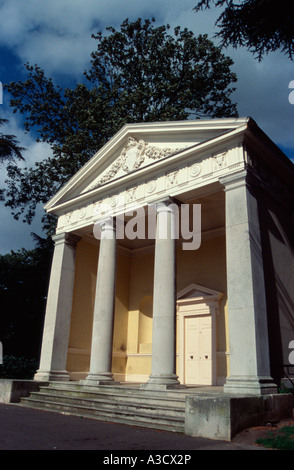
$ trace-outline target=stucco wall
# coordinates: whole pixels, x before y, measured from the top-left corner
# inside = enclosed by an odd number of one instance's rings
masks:
[[[152,308],[154,253],[154,249],[151,247],[144,252],[137,251],[132,256],[125,250],[118,249],[115,311],[112,370],[118,380],[145,381],[151,372],[152,330]],[[217,319],[217,376],[221,379],[226,377],[228,373],[228,360],[226,294],[225,241],[225,237],[221,236],[210,240],[203,241],[200,248],[194,251],[183,251],[180,246],[177,251],[177,291],[182,290],[190,284],[195,283],[224,293]],[[67,367],[73,378],[83,377],[78,373],[86,373],[89,369],[92,323],[98,254],[98,247],[83,240],[78,245],[76,259],[76,269],[71,329]]]
[[[294,340],[294,260],[293,256],[294,248],[294,238],[292,216],[291,212],[287,208],[286,203],[280,203],[277,199],[261,194],[259,201],[260,224],[261,230],[261,237],[263,248],[263,261],[265,277],[266,300],[267,304],[269,338],[270,352],[271,374],[278,384],[282,376],[284,376],[283,364],[288,364],[290,351],[289,346],[290,341]]]
[[[97,265],[99,252],[98,247],[83,240],[78,243],[76,254],[76,263],[74,287],[73,301],[69,345],[67,365],[69,372],[86,371],[89,369],[90,359],[90,350],[92,331],[93,312],[96,282]]]

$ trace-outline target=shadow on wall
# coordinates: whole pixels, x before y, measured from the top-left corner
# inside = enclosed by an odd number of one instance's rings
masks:
[[[294,240],[293,231],[287,211],[273,200],[269,200],[263,194],[259,194],[258,212],[259,210],[262,251],[262,259],[264,271],[268,320],[268,325],[270,352],[271,375],[279,387],[284,376],[283,365],[288,363],[289,349],[289,342],[294,339],[294,292],[293,288],[294,280],[294,249],[292,240]]]
[[[138,353],[151,353],[152,343],[152,334],[153,312],[153,300],[151,296],[147,296],[143,298],[140,304],[139,311],[139,321],[138,344]]]

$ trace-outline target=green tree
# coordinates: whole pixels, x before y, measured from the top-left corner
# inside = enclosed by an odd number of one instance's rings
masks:
[[[0,297],[1,313],[0,340],[3,345],[4,356],[23,357],[33,359],[38,359],[41,345],[41,332],[44,319],[47,291],[49,279],[49,270],[51,262],[53,243],[50,239],[43,239],[34,234],[36,248],[31,250],[21,249],[4,255],[0,255]]]
[[[0,163],[7,161],[11,161],[16,159],[20,160],[24,160],[22,153],[25,149],[19,146],[15,136],[13,135],[4,134],[0,133]],[[0,127],[9,121],[6,119],[0,118]]]
[[[11,105],[15,112],[23,113],[25,129],[37,133],[39,140],[49,143],[52,148],[52,155],[32,168],[21,169],[14,164],[8,166],[7,189],[2,191],[2,197],[13,211],[15,218],[23,217],[29,224],[34,217],[37,204],[45,202],[101,147],[126,123],[166,120],[181,120],[190,118],[238,116],[236,106],[231,100],[236,76],[231,72],[232,60],[224,55],[205,35],[195,36],[189,29],[174,28],[173,35],[169,34],[170,25],[156,27],[153,20],[130,22],[127,18],[118,30],[110,26],[106,35],[99,32],[93,36],[97,43],[97,49],[91,54],[91,69],[85,72],[85,83],[80,83],[73,89],[63,89],[52,82],[38,66],[25,65],[29,76],[24,82],[12,82],[6,87],[12,96]],[[45,228],[52,226],[51,221]]]
[[[209,8],[213,4],[217,7],[224,7],[220,15],[217,20],[216,24],[220,29],[216,36],[221,38],[223,47],[230,45],[236,48],[240,46],[244,46],[260,60],[269,52],[281,50],[293,61],[294,55],[294,4],[293,0],[242,0],[238,1],[230,0],[199,0],[194,10],[198,11],[204,8]]]

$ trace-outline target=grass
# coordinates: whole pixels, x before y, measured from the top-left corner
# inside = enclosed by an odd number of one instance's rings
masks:
[[[269,431],[268,436],[261,438],[257,439],[256,443],[261,445],[267,448],[282,450],[294,450],[294,424],[289,426],[282,426],[279,430],[273,431]]]

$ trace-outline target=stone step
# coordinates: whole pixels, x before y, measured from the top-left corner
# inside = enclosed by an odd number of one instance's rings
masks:
[[[57,403],[76,406],[77,405],[89,407],[94,409],[98,407],[108,410],[113,410],[122,409],[131,414],[135,414],[139,412],[148,412],[160,416],[176,416],[183,417],[185,410],[185,403],[181,407],[175,406],[165,405],[164,402],[154,401],[150,400],[149,402],[145,400],[145,402],[139,401],[134,397],[127,397],[128,399],[124,397],[115,397],[101,395],[100,397],[85,397],[83,393],[77,394],[77,396],[69,395],[65,393],[56,393],[56,391],[48,390],[47,393],[42,391],[38,392],[31,392],[30,399],[45,401],[57,402]]]
[[[91,391],[107,393],[112,394],[134,395],[158,397],[159,398],[163,396],[171,398],[175,398],[176,397],[184,400],[187,393],[192,392],[192,391],[183,386],[183,387],[167,390],[161,391],[163,390],[147,389],[141,388],[137,385],[110,385],[90,386],[82,384],[78,382],[50,382],[48,387],[56,389],[56,388],[60,388],[73,391]]]
[[[184,432],[185,422],[185,395],[178,390],[177,392],[150,390],[141,389],[137,386],[104,385],[96,387],[83,385],[78,383],[51,382],[48,386],[40,386],[39,391],[32,391],[29,397],[21,398],[20,406],[92,418],[104,421],[128,424],[144,427],[180,432]]]
[[[22,398],[19,406],[29,407],[35,409],[59,412],[65,414],[81,416],[87,418],[92,418],[104,421],[138,426],[171,431],[176,432],[184,432],[184,414],[181,416],[175,416],[159,414],[146,409],[134,409],[132,413],[121,405],[112,409],[108,409],[98,403],[94,407],[93,403],[89,404],[76,404],[61,402],[50,399],[41,396]]]
[[[111,401],[116,403],[118,402],[131,403],[135,402],[140,404],[163,405],[167,408],[172,408],[176,407],[184,409],[185,405],[185,396],[167,396],[163,393],[157,394],[153,394],[148,391],[141,391],[141,393],[136,390],[126,390],[118,389],[112,390],[98,389],[92,387],[86,388],[74,388],[50,385],[49,387],[40,387],[40,393],[50,393],[51,396],[56,395],[60,396],[86,398],[96,400],[104,400],[111,399]]]

